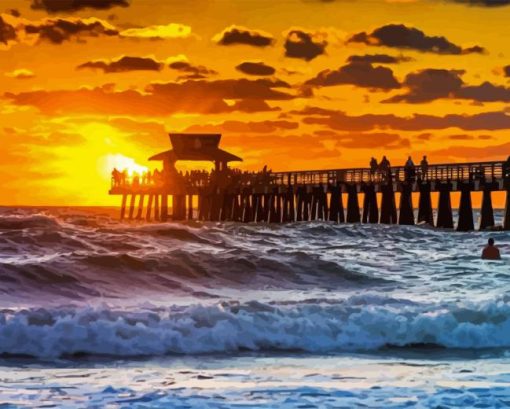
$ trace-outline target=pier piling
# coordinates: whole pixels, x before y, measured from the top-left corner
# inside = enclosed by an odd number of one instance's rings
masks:
[[[474,230],[474,224],[472,204],[471,197],[471,192],[472,188],[471,183],[461,183],[460,188],[461,192],[461,196],[459,208],[459,215],[457,227],[457,231],[470,231]]]
[[[452,187],[451,183],[445,183],[439,185],[439,192],[438,211],[437,218],[436,227],[452,229],[454,227],[453,220],[453,216],[451,202],[451,193]]]
[[[490,186],[485,186],[483,191],[482,204],[479,229],[482,230],[495,226],[494,214],[492,202],[492,195],[491,197],[492,190]]]
[[[360,218],[360,211],[359,206],[357,186],[354,184],[348,184],[347,187],[348,194],[347,215],[347,223],[359,223],[361,219]]]

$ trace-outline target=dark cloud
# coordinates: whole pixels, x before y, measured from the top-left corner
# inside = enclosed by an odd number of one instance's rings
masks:
[[[2,43],[6,45],[11,41],[16,40],[17,36],[15,28],[4,20],[0,14],[0,43]]]
[[[149,57],[136,57],[124,56],[116,60],[110,61],[98,60],[100,61],[90,61],[80,65],[76,68],[80,69],[89,68],[102,70],[106,73],[114,73],[144,70],[155,71],[159,71],[163,68],[164,64]]]
[[[409,90],[406,94],[394,96],[382,102],[391,103],[405,102],[408,103],[420,103],[429,102],[438,99],[445,98],[470,100],[481,103],[486,102],[510,102],[510,89],[502,86],[495,85],[489,82],[485,82],[479,85],[466,85],[461,78],[463,71],[438,69],[426,69],[416,73],[412,73],[407,75],[403,85]]]
[[[169,64],[169,68],[176,70],[184,74],[178,78],[181,79],[203,79],[209,76],[218,74],[217,71],[213,70],[201,65],[193,65],[186,61],[175,61]]]
[[[394,133],[379,132],[371,133],[357,132],[339,133],[328,130],[319,130],[314,132],[317,136],[326,136],[334,140],[336,145],[338,148],[359,149],[375,149],[379,148],[392,149],[398,149],[410,147],[410,142],[408,138],[403,138],[399,135]]]
[[[231,25],[233,26],[228,27],[222,32],[215,36],[214,40],[221,45],[230,45],[241,44],[259,47],[264,47],[272,45],[274,42],[274,38],[269,34],[260,31],[254,30],[244,27]]]
[[[357,62],[345,65],[336,70],[326,70],[322,71],[315,77],[307,81],[305,85],[317,87],[331,86],[345,84],[349,84],[357,86],[385,90],[399,88],[400,84],[395,78],[391,69],[380,66],[375,67],[368,63]]]
[[[426,69],[415,73],[411,73],[407,75],[404,81],[404,85],[409,89],[406,94],[395,96],[385,101],[383,101],[393,103],[397,102],[418,103],[428,102],[436,99],[449,97],[456,93],[463,85],[463,81],[460,77],[463,72],[454,70],[436,69]]]
[[[295,29],[288,32],[284,46],[285,50],[285,55],[286,57],[303,59],[309,61],[325,53],[325,48],[328,44],[326,40],[317,38],[313,33],[310,33],[300,30]]]
[[[508,66],[503,67],[503,70],[505,77],[510,77],[510,65],[506,65]]]
[[[510,0],[449,0],[457,3],[461,3],[474,6],[490,7],[494,7],[505,6],[510,4]]]
[[[374,63],[385,64],[396,64],[401,62],[405,62],[412,61],[411,57],[399,56],[393,56],[385,54],[370,54],[366,55],[353,55],[348,57],[348,62]]]
[[[189,127],[184,131],[189,132],[212,132],[235,133],[256,133],[263,134],[272,133],[277,131],[293,130],[299,128],[299,123],[285,120],[271,120],[251,122],[252,121],[246,122],[232,120],[217,124],[193,125]]]
[[[108,9],[117,6],[127,7],[130,3],[126,0],[32,0],[31,9],[44,10],[50,13],[63,12],[72,12],[87,8],[100,9]]]
[[[506,153],[510,151],[510,143],[503,143],[503,144],[488,146],[452,146],[433,151],[429,153],[429,157],[442,157],[456,160],[471,161],[474,157],[478,160],[499,160],[506,159],[507,155]]]
[[[15,17],[20,17],[21,15],[21,14],[18,9],[10,9],[9,12],[9,14]]]
[[[48,41],[55,44],[59,44],[72,39],[80,39],[83,37],[114,36],[120,34],[114,27],[101,20],[93,18],[85,19],[73,18],[47,19],[39,23],[33,23],[25,25],[25,30],[27,34],[33,34],[38,35],[40,41]]]
[[[251,112],[277,110],[268,106],[265,100],[288,100],[295,97],[277,89],[291,87],[283,81],[272,81],[264,79],[253,80],[243,79],[229,80],[204,81],[206,80],[151,84],[142,92],[135,90],[116,91],[112,85],[89,89],[45,91],[41,90],[16,93],[7,93],[3,96],[13,103],[22,106],[34,106],[44,114],[53,115],[79,113],[106,115],[124,115],[163,116],[181,112],[208,114],[238,111]],[[231,100],[235,103],[227,103],[226,100]]]
[[[488,112],[471,115],[449,114],[444,116],[440,116],[416,114],[406,117],[399,116],[392,114],[368,114],[357,116],[352,116],[340,111],[329,110],[321,108],[310,107],[299,111],[293,111],[292,113],[300,115],[305,115],[303,122],[309,124],[314,124],[323,125],[333,130],[350,131],[366,131],[386,129],[391,129],[407,131],[415,131],[439,129],[456,128],[468,131],[475,130],[495,130],[510,129],[510,114],[503,112]]]
[[[443,36],[431,36],[427,35],[421,30],[401,24],[390,24],[378,28],[370,33],[365,32],[361,32],[352,36],[347,42],[360,42],[369,45],[382,46],[405,49],[411,49],[423,52],[431,52],[441,54],[461,54],[477,52],[482,52],[484,48],[477,46],[465,49],[460,46],[453,43]]]
[[[235,67],[236,69],[246,74],[251,75],[262,76],[266,76],[273,75],[276,70],[272,67],[261,62],[244,62]]]

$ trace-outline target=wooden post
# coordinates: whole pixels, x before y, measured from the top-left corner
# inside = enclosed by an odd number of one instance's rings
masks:
[[[166,192],[161,195],[161,210],[160,219],[162,222],[166,222],[168,219],[168,195]]]
[[[339,186],[332,186],[331,188],[330,203],[329,221],[339,222],[339,206],[340,198],[341,194]]]
[[[362,222],[365,223],[377,224],[379,221],[379,213],[376,194],[375,190],[375,186],[372,184],[368,184],[370,185],[365,185],[363,189],[364,193],[364,197],[363,212]]]
[[[145,195],[143,194],[141,194],[139,200],[139,204],[137,213],[136,220],[140,220],[142,219],[142,215],[143,211],[144,201]]]
[[[289,207],[289,221],[293,222],[296,221],[295,206],[295,200],[294,189],[291,185],[287,194],[288,195]]]
[[[486,186],[483,191],[482,205],[479,229],[484,230],[495,225],[493,208],[491,195],[492,191],[490,186]]]
[[[132,220],[134,215],[135,202],[136,198],[136,194],[132,194],[131,196],[129,212],[129,220]]]
[[[355,184],[347,185],[348,193],[347,217],[347,223],[359,223],[361,219],[360,216],[360,212],[358,198],[357,186]]]
[[[403,183],[402,190],[400,198],[399,215],[399,225],[415,225],[414,218],[414,213],[412,201],[412,185],[408,183]]]
[[[506,195],[506,201],[505,210],[504,221],[503,226],[504,230],[510,230],[510,188],[507,188]]]
[[[419,189],[420,193],[419,198],[418,221],[419,223],[424,222],[430,225],[434,225],[432,205],[431,198],[431,188],[430,181],[426,183],[419,183]]]
[[[298,187],[297,190],[297,200],[296,217],[296,221],[301,221],[303,220],[304,206],[304,200],[303,187]]]
[[[188,197],[188,220],[193,220],[193,194],[189,194]]]
[[[443,228],[453,228],[453,218],[450,193],[452,188],[450,182],[445,184],[439,184],[439,194],[438,211],[437,218],[436,227]]]
[[[120,215],[120,220],[124,220],[126,211],[127,195],[128,194],[123,194],[122,197],[122,201]]]
[[[461,195],[459,211],[459,218],[457,227],[457,231],[469,231],[474,230],[473,209],[472,210],[471,192],[472,188],[471,183],[462,183],[461,186]]]
[[[151,221],[151,217],[152,209],[154,198],[154,194],[150,193],[149,196],[146,212],[146,220],[147,222]]]
[[[381,211],[380,222],[382,224],[395,224],[397,221],[396,214],[396,210],[395,197],[392,182],[387,184],[381,185],[382,195]]]
[[[154,220],[157,221],[161,221],[160,208],[159,194],[155,194],[154,199]]]

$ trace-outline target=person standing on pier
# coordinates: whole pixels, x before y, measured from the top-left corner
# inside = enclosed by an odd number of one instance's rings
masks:
[[[415,165],[410,155],[408,158],[406,162],[404,167],[405,179],[407,181],[412,181],[415,175]]]
[[[373,156],[370,161],[370,180],[373,181],[375,180],[376,172],[377,174],[378,165],[377,161]]]
[[[379,165],[379,169],[383,181],[387,181],[391,180],[391,166],[389,161],[386,156],[383,156],[383,157]]]
[[[421,170],[421,179],[423,180],[427,180],[428,166],[429,168],[427,157],[428,156],[424,155],[422,160],[420,164]]]
[[[506,178],[510,178],[510,156],[508,156],[507,160],[503,164],[503,170],[502,168],[503,173],[503,177]]]

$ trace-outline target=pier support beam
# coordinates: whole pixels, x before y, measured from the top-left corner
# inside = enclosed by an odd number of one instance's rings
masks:
[[[330,190],[331,190],[329,212],[329,219],[330,221],[339,222],[339,210],[341,198],[341,190],[340,186],[332,186]]]
[[[152,208],[154,199],[154,194],[151,193],[149,196],[146,211],[146,216],[145,218],[147,222],[151,221],[152,212]]]
[[[461,196],[459,210],[459,216],[457,228],[457,231],[470,231],[474,230],[474,224],[472,204],[471,198],[471,194],[472,188],[471,183],[465,183],[460,185],[461,192]]]
[[[166,222],[168,219],[168,195],[165,193],[161,195],[161,210],[160,219],[162,222]]]
[[[137,212],[136,220],[141,220],[142,218],[142,216],[144,204],[145,195],[143,194],[141,194],[139,200],[139,204]]]
[[[159,221],[161,220],[160,215],[160,204],[159,195],[157,194],[155,194],[154,199],[154,219],[155,221]]]
[[[439,190],[439,194],[438,211],[437,218],[436,227],[442,228],[446,228],[450,229],[454,227],[453,224],[453,218],[451,202],[451,193],[452,187],[451,183],[447,183],[443,184],[440,184],[438,188]]]
[[[123,194],[122,196],[122,200],[120,216],[120,220],[124,220],[125,218],[126,208],[127,198],[127,194]]]
[[[392,183],[388,183],[390,184],[382,185],[382,196],[381,209],[380,224],[393,224],[397,223],[397,213],[396,209],[395,196]]]
[[[363,213],[362,222],[365,223],[377,224],[379,221],[379,211],[378,207],[376,191],[375,190],[375,186],[371,184],[364,186],[364,196]]]
[[[357,186],[354,184],[352,185],[347,185],[348,194],[347,215],[347,223],[360,223],[360,212],[358,198]]]
[[[398,220],[399,225],[415,225],[414,217],[414,213],[412,199],[412,185],[407,183],[402,185],[402,191],[400,196],[399,215],[399,222]]]
[[[136,198],[136,194],[132,194],[131,197],[129,211],[129,220],[132,220],[134,215],[135,202]]]
[[[510,230],[510,188],[508,188],[508,190],[506,192],[506,201],[505,210],[504,221],[503,226],[504,230]]]
[[[483,191],[482,204],[480,222],[479,229],[484,230],[495,225],[494,214],[492,202],[492,195],[491,197],[492,190],[490,186],[486,186]]]
[[[194,195],[190,194],[188,196],[188,220],[192,220],[193,218],[193,196]]]
[[[421,223],[426,223],[432,226],[434,225],[433,213],[431,197],[431,186],[430,182],[425,183],[421,182],[423,183],[419,183],[419,199],[418,222]]]

